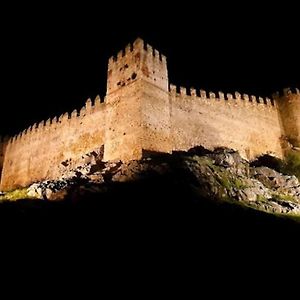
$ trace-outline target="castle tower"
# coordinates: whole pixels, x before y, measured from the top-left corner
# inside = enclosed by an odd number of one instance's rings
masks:
[[[296,88],[294,92],[290,89],[284,89],[283,94],[275,93],[274,97],[279,109],[280,119],[284,134],[287,138],[290,144],[295,147],[300,147],[300,92]]]
[[[140,159],[145,151],[162,152],[171,152],[170,133],[170,112],[168,92],[168,79],[166,57],[161,55],[158,51],[153,49],[150,45],[144,43],[141,39],[137,39],[132,45],[128,45],[124,51],[120,51],[117,56],[109,59],[108,67],[107,90],[107,94],[105,100],[107,110],[106,121],[104,159],[105,161],[119,159],[123,160]]]

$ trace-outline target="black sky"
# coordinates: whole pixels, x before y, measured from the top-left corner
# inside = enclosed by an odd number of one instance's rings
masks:
[[[133,13],[120,7],[114,8],[82,10],[78,8],[70,7],[66,9],[43,9],[38,13],[25,14],[12,12],[14,19],[2,24],[2,46],[1,73],[2,77],[0,134],[12,134],[44,119],[81,107],[87,98],[98,95],[105,96],[107,63],[109,56],[115,54],[139,36],[167,56],[170,82],[180,85],[216,91],[232,92],[236,91],[265,96],[284,87],[299,87],[300,80],[299,47],[296,42],[299,38],[299,21],[293,14],[294,9],[290,6],[288,17],[282,18],[286,14],[283,8],[278,7],[275,12],[257,7],[253,8],[245,4],[237,11],[226,11],[214,3],[210,8],[188,6],[185,10],[181,7],[147,10],[142,7]]]

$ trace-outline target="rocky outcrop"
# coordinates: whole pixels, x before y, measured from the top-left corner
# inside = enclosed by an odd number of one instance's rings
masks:
[[[212,152],[195,151],[153,156],[137,161],[131,161],[126,163],[118,162],[105,162],[93,158],[93,154],[87,154],[87,158],[83,160],[82,164],[73,169],[66,167],[65,172],[61,179],[56,181],[46,181],[34,184],[29,187],[27,192],[29,196],[46,200],[59,200],[74,196],[100,192],[116,183],[135,182],[165,175],[176,183],[188,185],[201,198],[212,199],[216,201],[226,201],[273,213],[294,214],[300,214],[300,183],[296,176],[285,175],[265,166],[252,166],[235,151],[228,149],[218,149]]]
[[[200,194],[218,200],[235,201],[253,208],[275,213],[285,213],[300,214],[300,184],[298,179],[294,176],[284,175],[267,167],[250,167],[249,163],[241,158],[237,152],[224,149],[205,156],[200,156],[194,155],[185,159],[184,163],[188,169],[195,175],[199,184],[197,188]]]

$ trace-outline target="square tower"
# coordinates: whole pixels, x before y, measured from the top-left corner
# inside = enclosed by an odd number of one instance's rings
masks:
[[[144,43],[141,39],[137,39],[133,44],[128,45],[124,51],[120,51],[117,56],[109,59],[108,67],[107,88],[107,94],[105,100],[107,111],[105,137],[104,160],[121,160],[125,161],[129,160],[142,158],[144,151],[161,152],[171,152],[170,133],[170,110],[168,88],[168,78],[166,58],[149,45]]]
[[[290,144],[294,147],[300,148],[300,93],[299,89],[292,90],[289,88],[283,89],[283,93],[278,93],[274,94],[275,100],[279,109],[281,124],[284,134],[288,140]]]

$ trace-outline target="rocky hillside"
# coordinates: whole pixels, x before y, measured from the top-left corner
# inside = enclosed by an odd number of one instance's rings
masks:
[[[219,218],[228,220],[237,217],[239,222],[251,215],[249,223],[253,224],[252,216],[262,215],[290,216],[294,225],[298,223],[300,212],[300,183],[296,176],[282,174],[270,167],[271,158],[250,163],[240,157],[238,153],[229,149],[218,149],[212,152],[206,150],[201,147],[187,152],[179,152],[171,155],[152,153],[140,161],[132,161],[127,163],[117,162],[104,163],[97,151],[87,154],[82,164],[75,169],[71,170],[66,167],[66,172],[60,180],[35,183],[26,189],[14,191],[0,196],[3,202],[1,208],[9,208],[10,212],[19,207],[17,215],[23,215],[30,211],[30,215],[35,211],[32,207],[39,207],[38,211],[44,214],[43,210],[52,211],[54,207],[58,207],[62,215],[74,210],[100,214],[103,218],[103,213],[108,209],[115,216],[117,211],[119,216],[130,215],[135,218],[141,212],[147,212],[147,218],[156,217],[161,214],[177,215],[179,219],[188,219],[191,212],[199,211],[194,216],[195,220],[202,218],[204,213],[207,220]],[[45,201],[34,200],[30,205],[24,200],[16,203],[4,201],[11,199],[15,200],[19,198],[28,199],[40,199]]]
[[[77,199],[88,194],[101,193],[118,183],[132,183],[155,177],[167,176],[172,177],[174,181],[182,182],[183,185],[188,185],[202,198],[213,199],[217,201],[224,201],[235,202],[256,209],[273,213],[300,214],[300,183],[296,176],[284,175],[262,164],[258,166],[251,165],[236,152],[228,149],[220,149],[210,152],[200,149],[186,153],[178,153],[170,155],[151,156],[140,161],[106,163],[96,160],[90,153],[86,157],[93,157],[90,161],[66,173],[59,181],[47,181],[33,184],[26,190],[26,197],[48,200]]]

